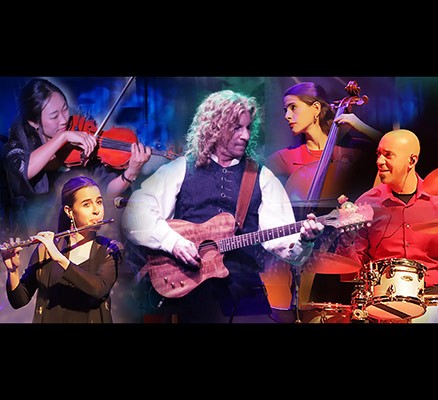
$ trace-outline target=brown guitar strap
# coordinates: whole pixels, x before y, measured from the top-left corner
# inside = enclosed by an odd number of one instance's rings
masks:
[[[247,158],[246,164],[239,193],[237,205],[236,210],[236,214],[235,218],[237,227],[242,227],[245,220],[250,200],[253,190],[256,178],[257,177],[258,165],[253,159]],[[147,262],[136,275],[134,278],[134,285],[138,285],[141,281],[147,272]]]
[[[236,225],[238,228],[242,228],[245,220],[248,209],[254,186],[257,175],[258,168],[258,164],[252,159],[248,157],[246,160],[246,164],[239,193],[238,201],[237,203],[235,219],[236,219]]]

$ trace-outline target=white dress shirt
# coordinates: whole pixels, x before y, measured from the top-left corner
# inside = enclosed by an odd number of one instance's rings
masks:
[[[175,244],[182,236],[170,227],[166,221],[174,217],[176,200],[185,176],[187,162],[186,157],[182,156],[163,165],[152,175],[143,181],[140,188],[132,193],[122,217],[122,227],[126,236],[132,243],[156,250],[162,250],[171,254]],[[259,180],[262,199],[259,209],[259,230],[270,229],[292,224],[296,222],[291,204],[283,185],[267,167],[262,166]],[[300,266],[308,259],[314,244],[300,241],[299,228],[298,233],[270,240],[262,243],[263,247],[271,253],[296,266]],[[231,165],[240,163],[236,158]]]

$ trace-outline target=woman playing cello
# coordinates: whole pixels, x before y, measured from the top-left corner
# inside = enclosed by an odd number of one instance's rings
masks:
[[[336,117],[325,91],[321,86],[313,82],[302,82],[288,88],[284,93],[283,102],[285,114],[284,116],[294,136],[302,135],[303,141],[299,146],[280,149],[269,156],[267,164],[277,176],[284,182],[290,179],[292,181],[296,172],[301,176],[307,173],[306,186],[296,184],[293,188],[290,181],[290,196],[298,200],[300,195],[302,200],[306,200],[307,193],[303,192],[314,177],[315,169],[324,151],[332,125],[337,123],[337,126],[348,125],[360,133],[362,137],[351,136],[343,132],[333,146],[331,160],[335,162],[344,163],[348,168],[359,165],[363,153],[376,145],[382,134],[363,122],[354,113],[343,113]],[[348,195],[351,193],[342,193]]]
[[[283,95],[284,116],[294,136],[302,135],[303,142],[295,147],[289,147],[278,150],[268,157],[267,165],[284,184],[293,205],[301,219],[310,209],[318,214],[327,212],[315,209],[322,205],[328,204],[329,211],[337,206],[337,198],[344,193],[352,202],[364,189],[363,177],[369,178],[372,186],[373,174],[360,173],[369,165],[374,166],[372,161],[366,162],[375,152],[381,133],[364,123],[353,113],[335,113],[324,88],[313,82],[302,82],[289,87]],[[314,301],[322,302],[327,301],[327,290],[331,293],[330,301],[346,304],[350,301],[349,297],[350,293],[344,294],[345,287],[335,287],[339,282],[339,276],[316,274],[314,281],[310,282]],[[278,282],[278,275],[284,283],[283,292],[291,296],[290,289],[292,282],[289,266],[277,260],[269,260],[263,277],[269,293],[269,281]],[[328,228],[315,244],[315,248],[330,247],[331,232]],[[322,179],[322,191],[314,198],[310,196],[311,189],[318,179]],[[328,157],[329,167],[326,175],[318,175],[322,157]],[[352,95],[345,100],[360,102],[357,87],[346,85]],[[343,130],[337,129],[346,125],[360,133],[359,137]],[[281,306],[287,306],[291,297],[281,296]],[[301,206],[303,211],[299,212]]]

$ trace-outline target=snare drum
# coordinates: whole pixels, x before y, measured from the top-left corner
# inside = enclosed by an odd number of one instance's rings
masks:
[[[362,277],[365,282],[366,290],[371,293],[366,302],[366,310],[370,318],[380,321],[390,321],[409,320],[423,315],[426,311],[426,304],[424,298],[424,281],[425,273],[427,268],[422,264],[415,261],[402,258],[389,258],[368,263],[362,272]]]

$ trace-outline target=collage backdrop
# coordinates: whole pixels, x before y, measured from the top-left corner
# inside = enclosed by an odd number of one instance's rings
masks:
[[[251,76],[199,77],[191,76],[173,77],[137,76],[110,116],[109,112],[130,77],[63,76],[43,77],[52,81],[62,89],[69,99],[70,113],[84,115],[95,120],[98,124],[108,118],[103,130],[113,127],[126,127],[133,130],[143,144],[174,154],[181,154],[184,144],[184,138],[197,106],[205,96],[214,91],[230,89],[255,96],[263,107],[263,124],[259,154],[264,157],[279,149],[296,143],[285,120],[282,101],[284,91],[293,84],[305,81],[317,82],[325,88],[331,101],[340,100],[347,95],[345,88],[349,80],[357,81],[361,89],[361,95],[367,95],[369,99],[367,104],[355,108],[352,112],[369,125],[383,133],[400,127],[411,130],[419,137],[422,147],[417,171],[423,178],[437,168],[436,147],[437,124],[436,109],[438,102],[438,77],[373,77],[359,76],[337,77]],[[23,76],[2,76],[0,80],[0,147],[7,140],[9,128],[16,110],[16,97],[24,84],[33,77]],[[31,322],[34,302],[19,310],[12,310],[5,296],[6,271],[4,265],[0,265],[0,322]],[[7,240],[10,235],[8,184],[0,165],[0,242]],[[113,310],[114,322],[131,322],[130,311],[126,311],[126,307],[142,308],[135,299],[130,299],[127,307],[124,289],[117,283],[113,290]],[[169,160],[165,157],[153,156],[143,168],[142,174],[134,184],[134,190],[148,176]],[[117,223],[122,211],[114,209],[111,199],[107,199],[108,213],[116,218],[115,227],[107,227],[102,232],[119,234]],[[372,165],[369,176],[360,177],[371,186],[377,170]],[[375,159],[375,155],[370,155],[371,159]]]

